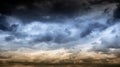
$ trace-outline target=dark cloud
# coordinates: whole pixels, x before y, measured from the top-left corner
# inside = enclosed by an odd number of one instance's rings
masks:
[[[9,27],[8,23],[5,22],[5,18],[1,16],[0,17],[0,30],[5,30],[3,31],[8,30],[8,25]]]
[[[87,11],[89,11],[89,8],[90,10],[92,5],[100,4],[106,2],[111,2],[112,0],[107,1],[109,0],[41,0],[43,1],[39,0],[31,0],[28,2],[29,1],[20,0],[16,0],[18,1],[14,0],[9,1],[3,0],[5,1],[1,1],[0,13],[16,16],[16,17],[20,18],[26,22],[23,23],[33,21],[33,20],[48,21],[60,21],[65,19],[66,18],[73,18],[73,17],[86,12]],[[50,16],[49,18],[45,18],[49,16]]]
[[[97,4],[101,7],[99,8],[95,6],[97,5],[93,5],[89,6],[93,8],[88,10],[90,11],[88,13],[86,7],[86,6],[83,7],[83,5],[90,5],[88,2],[84,1],[80,1],[80,5],[78,1],[79,0],[72,1],[74,0],[66,1],[68,0],[62,1],[56,1],[52,0],[54,1],[41,1],[34,4],[31,6],[34,6],[34,8],[28,8],[28,6],[24,5],[18,6],[18,7],[23,9],[22,12],[20,8],[20,11],[16,9],[15,10],[16,13],[15,14],[13,9],[13,14],[23,17],[21,18],[16,17],[19,19],[14,18],[17,16],[9,16],[2,19],[2,20],[5,19],[4,22],[8,23],[6,24],[2,22],[1,23],[1,29],[5,29],[9,31],[11,33],[10,35],[14,36],[19,39],[21,40],[26,39],[30,39],[30,41],[37,42],[48,42],[63,43],[67,43],[79,40],[82,38],[84,39],[85,38],[90,36],[94,36],[93,33],[101,32],[110,26],[110,25],[106,23],[110,20],[112,21],[110,22],[114,22],[114,20],[109,19],[112,18],[113,18],[111,14],[109,18],[108,18],[109,12],[114,11],[114,9],[110,10],[106,13],[104,13],[105,11],[108,7],[104,8],[103,5],[99,4]],[[45,23],[45,21],[39,21],[35,19],[34,18],[33,14],[35,13],[39,16],[34,15],[38,18],[40,18],[43,16],[39,15],[39,10],[40,12],[43,6],[43,8],[52,5],[50,9],[46,8],[46,9],[50,10],[50,13],[48,12],[47,14],[45,11],[45,14],[51,15],[49,16],[45,16],[46,18],[50,18],[54,15],[53,13],[55,13],[56,13],[56,16],[59,16],[59,14],[63,14],[64,18],[67,11],[67,13],[71,11],[71,13],[76,13],[78,14],[82,12],[83,14],[70,19],[62,19],[65,21],[54,21],[54,24],[52,20],[46,21],[49,23]],[[23,21],[26,17],[29,22],[29,19],[31,18],[35,20],[27,23],[25,25]],[[6,39],[7,41],[13,39],[13,38],[6,37]],[[57,18],[52,17],[52,18],[56,20]],[[107,3],[108,5],[112,3]],[[110,7],[113,8],[114,6]],[[51,13],[51,11],[54,12],[52,13]],[[59,11],[58,13],[55,12]],[[76,12],[77,10],[79,13]],[[32,3],[31,1],[30,5]],[[42,4],[45,3],[45,5]],[[100,11],[101,13],[98,12]],[[92,16],[90,15],[93,14]],[[50,5],[48,5],[49,3]],[[41,5],[42,7],[40,7]],[[75,12],[73,11],[75,10]],[[84,14],[83,12],[85,12]],[[38,4],[39,3],[41,4]],[[72,3],[74,4],[71,4]],[[79,10],[80,8],[80,11]],[[99,10],[96,10],[97,9]],[[103,15],[105,16],[102,16]],[[5,21],[6,20],[8,21]],[[19,21],[20,20],[22,21]]]
[[[91,34],[89,33],[93,33],[92,32],[97,30],[101,31],[106,29],[107,27],[107,25],[105,25],[98,23],[93,23],[95,22],[91,23],[90,23],[86,29],[87,30],[85,30],[81,33],[81,37],[86,37],[86,36]]]
[[[114,12],[114,18],[116,19],[120,19],[120,4],[118,5],[116,6],[118,6],[116,10]]]
[[[120,39],[119,32],[120,34],[119,25],[120,27],[119,20],[119,4],[112,0],[83,0],[31,0],[30,2],[22,0],[13,0],[6,2],[7,1],[0,2],[0,31],[0,51],[5,50],[12,51],[14,51],[10,53],[10,55],[12,54],[12,58],[14,59],[21,57],[20,54],[21,53],[26,57],[29,57],[24,55],[29,54],[29,52],[33,51],[33,53],[30,53],[31,57],[33,56],[38,58],[40,53],[40,57],[44,55],[44,54],[38,52],[40,51],[46,54],[45,60],[49,55],[49,57],[54,58],[56,55],[57,59],[59,55],[63,56],[59,59],[64,60],[63,54],[65,57],[65,59],[72,56],[74,57],[78,57],[79,56],[85,59],[88,58],[94,58],[98,56],[103,59],[106,58],[111,57],[113,58],[118,56],[113,52],[119,52],[118,50],[120,47],[119,41]],[[81,52],[74,56],[73,54],[77,52]],[[13,54],[15,49],[16,53],[15,51],[15,58]],[[62,48],[66,50],[57,50]],[[86,52],[85,57],[81,55],[85,54]],[[23,51],[28,51],[28,53],[27,53]],[[91,52],[88,55],[87,52]],[[0,53],[0,54],[4,54],[2,53]],[[47,51],[50,50],[52,51]],[[52,56],[55,55],[54,57]]]

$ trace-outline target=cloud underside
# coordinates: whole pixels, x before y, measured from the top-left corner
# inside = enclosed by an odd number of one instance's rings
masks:
[[[44,51],[46,50],[42,51],[44,50],[37,51],[31,50],[27,51],[29,50],[23,51],[15,51],[3,52],[1,55],[2,58],[0,58],[0,61],[5,63],[5,62],[7,63],[12,62],[16,63],[14,62],[24,63],[22,62],[26,63],[24,62],[31,63],[47,63],[45,64],[49,63],[47,64],[51,63],[49,64],[64,63],[99,63],[103,64],[101,63],[112,64],[119,64],[120,62],[120,58],[119,58],[115,55],[111,53],[106,54],[101,52],[96,53],[96,52],[79,51],[78,52],[76,51],[71,51],[64,49],[59,49],[55,50],[48,50]]]

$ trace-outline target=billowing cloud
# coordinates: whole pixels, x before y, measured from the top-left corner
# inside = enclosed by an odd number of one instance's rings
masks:
[[[119,61],[119,57],[120,51],[119,53],[120,43],[119,45],[120,35],[119,37],[120,30],[119,26],[120,26],[119,22],[119,18],[117,14],[115,13],[119,12],[119,8],[116,3],[109,1],[111,2],[104,2],[100,0],[96,2],[92,1],[81,1],[77,0],[73,1],[74,0],[68,1],[56,1],[54,0],[52,1],[32,2],[32,5],[29,4],[29,6],[25,4],[18,4],[12,11],[10,16],[2,14],[1,13],[0,20],[0,62],[7,62],[11,61],[16,62],[32,62],[36,63],[40,62],[51,63],[67,62],[72,63],[81,63],[93,61],[91,62],[96,63],[103,63],[103,61],[106,61],[106,63],[120,63]],[[29,7],[32,6],[31,8]]]

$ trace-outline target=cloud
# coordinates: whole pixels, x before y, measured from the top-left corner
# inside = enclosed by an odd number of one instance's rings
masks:
[[[60,46],[57,44],[65,44],[61,46],[61,47],[67,46],[64,48],[71,47],[77,46],[73,44],[76,43],[83,44],[88,43],[92,40],[98,37],[96,36],[103,31],[111,26],[109,23],[107,23],[109,19],[113,18],[113,13],[116,8],[116,3],[107,3],[105,8],[103,5],[96,5],[91,6],[92,8],[92,9],[88,11],[90,12],[86,12],[86,14],[81,15],[71,19],[67,19],[62,22],[58,22],[48,21],[50,22],[36,21],[37,20],[28,23],[24,23],[22,20],[22,19],[14,17],[8,16],[6,16],[6,23],[9,25],[7,25],[3,23],[0,23],[5,25],[11,30],[7,31],[4,31],[2,32],[6,34],[4,35],[9,35],[2,38],[4,41],[1,40],[1,42],[5,42],[2,44],[4,44],[8,43],[17,47],[24,46],[28,47],[27,46],[31,47],[31,45],[45,43],[49,44],[50,43],[56,43],[56,44],[59,48]],[[106,12],[104,15],[104,10],[107,9],[109,10],[107,14]],[[23,44],[21,45],[16,45],[18,44]],[[110,21],[113,22],[115,21]],[[99,8],[97,7],[99,6]],[[109,8],[111,9],[108,9]],[[89,40],[86,40],[87,39]],[[74,46],[71,46],[72,45]]]
[[[106,51],[104,52],[108,51],[108,53],[110,49],[119,49],[120,46],[119,41],[119,30],[120,32],[119,26],[120,24],[118,24],[120,23],[116,24],[107,29],[103,32],[102,33],[100,38],[99,36],[98,40],[97,38],[95,42],[96,42],[94,45],[93,51],[95,49],[99,51],[104,51],[102,52]],[[103,36],[103,34],[104,34],[104,35]]]
[[[92,63],[104,63],[101,61],[107,59],[110,61],[105,62],[108,63],[112,63],[113,60],[110,60],[111,59],[118,58],[113,54],[105,54],[101,53],[89,52],[83,52],[85,51],[77,53],[73,52],[68,51],[70,50],[60,49],[54,50],[50,50],[42,51],[44,50],[37,51],[24,49],[26,50],[22,49],[24,50],[13,51],[15,52],[8,51],[10,52],[5,52],[4,51],[3,56],[6,55],[6,60],[2,60],[5,62],[9,62],[7,61],[14,62],[26,62],[39,63],[43,63],[41,62],[48,63],[72,63],[70,62],[79,63],[88,63],[84,61],[87,60],[85,61],[90,60],[93,62],[89,62]],[[97,62],[94,60],[98,60],[98,62]],[[118,61],[115,62],[119,63]],[[94,61],[92,61],[93,59]]]
[[[16,61],[25,62],[45,62],[56,63],[64,61],[67,62],[84,62],[90,59],[91,62],[91,60],[95,63],[97,62],[94,60],[98,60],[101,64],[103,60],[105,60],[109,63],[111,63],[116,60],[116,57],[118,60],[119,48],[120,46],[119,41],[120,37],[119,36],[120,31],[119,28],[119,21],[114,21],[114,12],[117,6],[116,5],[118,4],[114,3],[105,3],[101,4],[97,4],[91,5],[91,9],[87,10],[86,9],[82,11],[80,11],[76,10],[82,14],[77,13],[79,14],[78,15],[73,17],[74,18],[65,18],[61,21],[51,21],[53,20],[45,21],[39,20],[39,21],[35,19],[31,21],[27,22],[24,21],[24,17],[20,18],[13,15],[11,16],[7,16],[5,17],[5,21],[1,21],[0,26],[0,42],[1,42],[0,46],[1,56],[7,58],[7,61],[12,61],[12,60]],[[32,17],[34,18],[33,14],[35,10],[29,12],[27,11],[24,13],[28,12],[28,16],[27,18]],[[66,8],[70,8],[69,9],[69,11],[72,11],[68,3],[68,7],[62,8],[64,7],[62,6],[59,7],[58,10],[63,10]],[[41,6],[46,6],[52,5],[48,3],[50,2],[44,2],[48,4],[44,5],[41,5],[38,7],[38,4],[36,4],[37,8],[43,8]],[[50,16],[45,16],[43,17],[51,18],[51,17],[56,20],[57,19],[57,20],[59,19],[57,18],[51,16],[55,14],[50,13]],[[44,16],[38,15],[37,17],[40,18]],[[25,11],[28,8],[26,5]],[[117,60],[115,63],[119,63]],[[67,9],[64,11],[66,12],[68,10]],[[77,6],[73,4],[72,6]],[[26,14],[22,16],[26,16],[27,14]],[[6,24],[2,23],[5,22]],[[76,0],[75,3],[77,3]],[[19,15],[18,15],[18,16],[22,17]],[[8,29],[6,30],[3,29]]]

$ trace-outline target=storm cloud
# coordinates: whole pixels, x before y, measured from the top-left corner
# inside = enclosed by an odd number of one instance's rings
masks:
[[[41,58],[37,61],[35,62],[41,62],[54,60],[55,63],[63,60],[68,61],[68,59],[70,59],[69,61],[73,61],[73,60],[77,62],[84,59],[90,58],[99,60],[100,59],[116,59],[112,61],[108,61],[108,63],[110,62],[111,63],[116,60],[119,56],[120,52],[119,53],[120,43],[120,37],[119,32],[120,34],[120,27],[119,29],[120,23],[119,23],[120,18],[119,13],[120,11],[119,2],[117,2],[112,0],[106,1],[108,0],[95,0],[97,1],[91,0],[46,0],[42,1],[32,0],[29,2],[25,1],[21,1],[15,2],[17,1],[13,0],[9,2],[2,2],[5,4],[1,4],[0,9],[0,52],[1,50],[0,56],[5,56],[9,60],[15,59],[15,61],[21,61],[21,59],[23,59],[26,61],[34,62],[38,57],[43,57],[43,59]],[[30,59],[31,60],[24,59],[26,58],[18,58],[22,56],[23,56]],[[25,56],[29,54],[31,56]],[[60,57],[56,56],[60,54]],[[9,4],[10,6],[5,6]],[[95,57],[98,56],[99,54],[99,57]],[[78,52],[78,54],[75,53]],[[119,63],[118,60],[117,63]],[[42,56],[44,55],[45,57]],[[75,59],[73,58],[76,57]]]

